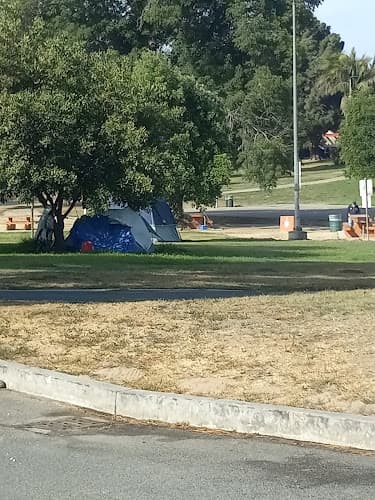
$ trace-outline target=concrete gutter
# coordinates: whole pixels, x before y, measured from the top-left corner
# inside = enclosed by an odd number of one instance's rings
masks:
[[[0,380],[4,381],[9,390],[47,398],[117,416],[121,416],[139,420],[150,420],[173,424],[185,424],[193,427],[220,430],[259,435],[352,448],[375,451],[375,418],[355,415],[335,413],[280,406],[256,404],[232,400],[222,400],[184,395],[129,389],[120,386],[95,381],[87,377],[78,377],[0,360]]]

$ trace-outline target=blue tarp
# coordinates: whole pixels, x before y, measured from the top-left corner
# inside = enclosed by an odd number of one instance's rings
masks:
[[[126,253],[140,253],[144,250],[136,243],[130,227],[117,223],[113,223],[109,217],[103,216],[86,217],[86,216],[76,221],[66,241],[68,247],[76,251],[80,251],[84,242],[92,242],[94,251]]]

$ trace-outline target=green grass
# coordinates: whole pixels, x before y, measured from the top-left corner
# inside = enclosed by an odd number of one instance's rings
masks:
[[[358,197],[358,182],[355,180],[344,179],[331,182],[302,186],[301,195],[301,202],[305,204],[332,205],[347,205],[349,200]],[[246,192],[247,189],[252,189],[257,188],[256,184],[247,182],[242,175],[238,174],[232,177],[231,184],[222,191],[242,191],[233,194],[235,205],[240,206],[290,204],[293,202],[293,187],[278,189],[274,189],[270,194],[263,191],[251,192]],[[344,168],[330,163],[319,162],[315,163],[308,163],[303,166],[302,175],[302,183],[329,181],[345,175]],[[279,179],[278,186],[290,186],[293,182],[293,177],[286,176]],[[225,205],[224,196],[220,201],[221,206]]]
[[[358,189],[358,182],[355,180],[343,180],[330,183],[311,185],[302,187],[301,192],[301,204],[331,205],[338,205],[347,206],[349,202],[356,198],[359,198]],[[287,188],[283,189],[275,189],[270,193],[260,192],[240,193],[234,194],[235,205],[239,205],[243,206],[250,205],[266,205],[289,204],[293,203],[293,188]]]
[[[31,237],[30,232],[18,231],[14,232],[8,232],[0,233],[0,254],[12,253],[17,252],[21,252],[23,246],[23,242],[29,242]]]
[[[309,290],[373,288],[375,281],[374,247],[372,243],[336,241],[332,242],[302,242],[217,239],[210,241],[188,241],[172,245],[160,246],[157,253],[153,255],[83,254],[19,254],[19,243],[0,242],[0,270],[1,288],[80,287],[106,287],[110,288],[145,287],[188,287],[247,288],[267,292],[285,292]]]
[[[303,182],[312,182],[326,180],[346,175],[343,166],[338,166],[330,162],[317,162],[315,163],[309,163],[304,165],[302,170],[303,178]],[[230,185],[225,187],[223,191],[238,190],[256,188],[258,187],[256,183],[247,181],[244,176],[239,173],[232,176]],[[278,184],[279,185],[287,185],[292,183],[292,176],[287,175],[280,178]]]

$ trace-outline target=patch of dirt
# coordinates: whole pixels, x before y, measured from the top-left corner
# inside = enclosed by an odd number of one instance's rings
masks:
[[[0,305],[0,357],[32,365],[79,375],[86,375],[136,388],[172,392],[180,392],[263,403],[269,403],[370,415],[375,415],[375,363],[374,290],[358,290],[345,292],[326,292],[197,301],[164,301],[112,304],[76,304]]]
[[[232,389],[235,384],[235,381],[231,379],[210,377],[192,377],[190,378],[182,379],[177,382],[177,386],[180,392],[195,395],[204,394],[208,396],[219,396],[225,392]]]
[[[225,228],[219,231],[223,235],[229,238],[237,238],[267,240],[288,240],[288,232],[282,232],[278,226],[268,227],[243,227]],[[338,240],[340,235],[336,232],[332,232],[328,229],[306,228],[309,240],[323,241]]]
[[[14,220],[19,221],[24,221],[27,216],[31,216],[31,207],[24,205],[2,205],[0,208],[0,232],[6,232],[6,224],[8,217],[13,217]],[[65,221],[65,226],[66,230],[70,230],[74,224],[75,221],[81,216],[82,216],[83,212],[81,207],[76,207],[70,215]],[[43,212],[43,208],[38,205],[34,207],[35,228],[36,227],[39,219]],[[21,229],[23,232],[23,224],[17,223],[17,229]]]
[[[107,381],[117,384],[122,384],[125,382],[134,382],[142,378],[144,374],[143,371],[136,368],[129,368],[122,366],[118,366],[116,367],[109,367],[100,369],[93,372],[93,374],[98,380]]]

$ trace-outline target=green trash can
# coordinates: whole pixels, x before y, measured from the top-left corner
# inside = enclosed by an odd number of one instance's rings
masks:
[[[230,195],[225,198],[226,206],[227,207],[234,207],[234,200],[232,195]]]
[[[342,230],[343,222],[342,224],[342,219],[341,215],[337,215],[331,214],[333,215],[329,215],[329,223],[330,231],[333,232],[337,232]]]

